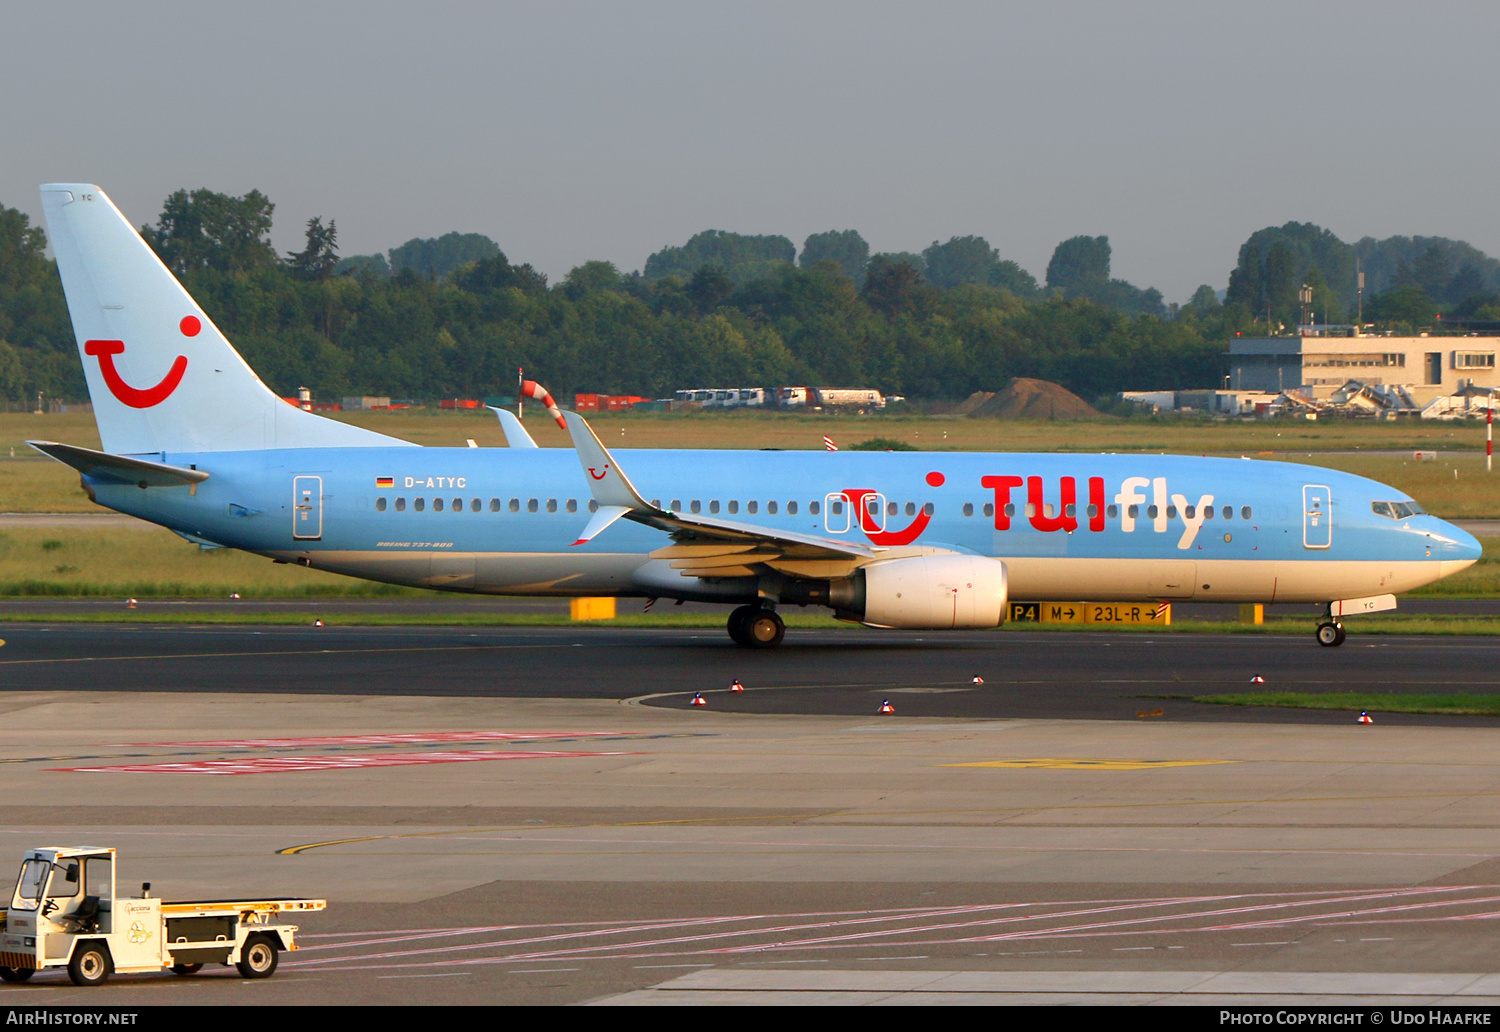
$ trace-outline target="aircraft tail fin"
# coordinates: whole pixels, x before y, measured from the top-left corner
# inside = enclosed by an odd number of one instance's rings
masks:
[[[115,455],[324,447],[399,446],[407,442],[314,415],[283,401],[264,384],[101,189],[87,184],[48,184],[41,187],[43,205],[104,450]]]

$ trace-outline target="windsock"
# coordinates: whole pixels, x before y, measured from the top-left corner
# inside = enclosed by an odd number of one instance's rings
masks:
[[[567,425],[556,403],[548,391],[534,380],[524,380],[521,385],[521,393],[525,396],[541,402],[562,429],[567,430]]]

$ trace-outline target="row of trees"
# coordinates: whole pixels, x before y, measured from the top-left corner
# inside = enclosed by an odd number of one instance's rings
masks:
[[[1059,244],[1042,284],[979,236],[956,237],[916,253],[873,254],[857,231],[814,233],[797,253],[787,238],[708,232],[652,255],[640,272],[623,273],[608,261],[586,262],[555,285],[529,265],[512,263],[494,242],[474,233],[411,241],[385,255],[339,258],[335,223],[309,219],[303,249],[279,256],[268,241],[275,206],[257,191],[236,197],[200,190],[175,192],[143,236],[272,387],[286,394],[305,384],[323,398],[364,392],[419,398],[509,393],[520,365],[563,396],[575,390],[662,396],[677,388],[714,384],[855,383],[920,398],[957,398],[1022,375],[1054,380],[1089,398],[1128,388],[1200,386],[1220,382],[1227,337],[1264,331],[1264,298],[1278,311],[1286,282],[1321,275],[1320,288],[1335,302],[1345,286],[1337,240],[1324,232],[1264,230],[1245,245],[1225,303],[1206,285],[1170,316],[1159,293],[1111,278],[1108,238],[1079,236]],[[45,235],[20,212],[0,207],[0,394],[84,396],[83,381],[54,264],[45,257]],[[1400,276],[1430,275],[1426,265],[1390,273],[1391,294],[1411,287]]]
[[[1500,320],[1500,263],[1464,242],[1434,237],[1392,237],[1382,240],[1366,237],[1351,245],[1312,223],[1290,222],[1280,227],[1269,227],[1253,234],[1240,249],[1237,265],[1231,273],[1224,302],[1244,304],[1261,319],[1294,327],[1302,314],[1299,293],[1304,285],[1313,289],[1312,311],[1318,322],[1347,323],[1359,318],[1408,329],[1438,322],[1440,316]],[[1359,274],[1364,273],[1365,290],[1359,290]]]

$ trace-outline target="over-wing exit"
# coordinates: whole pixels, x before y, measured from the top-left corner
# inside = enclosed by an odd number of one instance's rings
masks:
[[[104,450],[45,442],[33,446],[76,469],[95,502],[168,527],[189,539],[361,578],[454,591],[535,596],[637,596],[723,603],[732,639],[751,648],[779,645],[785,630],[777,609],[790,605],[827,607],[844,619],[890,628],[983,628],[1002,623],[1010,600],[1298,602],[1326,604],[1318,642],[1339,645],[1344,614],[1394,608],[1396,595],[1462,570],[1481,555],[1477,541],[1392,488],[1358,476],[1297,464],[1181,456],[641,450],[612,455],[579,414],[559,410],[540,386],[525,386],[571,434],[574,450],[538,448],[512,413],[497,409],[509,449],[423,448],[296,409],[266,387],[103,193],[91,184],[43,186],[44,205]]]

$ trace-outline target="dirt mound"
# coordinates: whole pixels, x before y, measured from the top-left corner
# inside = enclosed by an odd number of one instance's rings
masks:
[[[1072,420],[1101,418],[1101,414],[1084,400],[1056,383],[1036,379],[1016,377],[1011,379],[1001,391],[981,401],[964,414],[977,418],[983,417]],[[977,392],[965,402],[965,406],[987,392]]]

